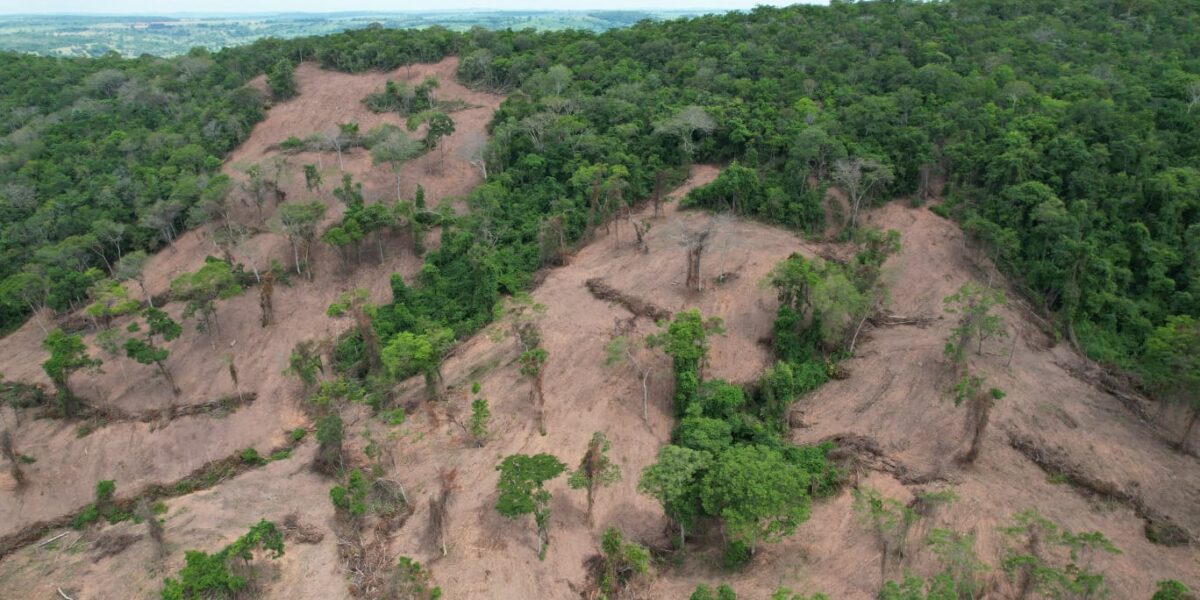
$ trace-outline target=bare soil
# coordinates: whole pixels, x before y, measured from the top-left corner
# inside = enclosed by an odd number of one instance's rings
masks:
[[[399,403],[417,408],[401,426],[387,426],[357,407],[346,410],[350,456],[361,465],[367,433],[391,452],[416,510],[392,536],[389,553],[420,559],[449,598],[579,598],[603,528],[617,525],[631,538],[662,549],[669,533],[659,506],[634,490],[639,474],[669,439],[671,425],[669,361],[647,350],[639,357],[652,367],[648,419],[642,420],[641,388],[630,366],[605,366],[605,346],[618,332],[641,337],[657,327],[627,310],[627,297],[671,311],[694,307],[725,320],[728,333],[713,340],[711,376],[751,383],[772,358],[766,345],[777,301],[759,282],[775,263],[795,251],[811,256],[844,251],[754,222],[719,218],[703,264],[704,293],[686,290],[683,235],[717,218],[670,204],[648,233],[648,253],[637,251],[629,225],[599,236],[571,257],[568,265],[548,272],[532,298],[546,307],[537,320],[549,355],[544,383],[547,435],[541,437],[509,322],[496,323],[459,346],[443,367],[449,389],[444,400],[427,404],[417,379],[398,386]],[[897,579],[901,568],[928,576],[937,566],[921,539],[932,526],[974,533],[980,558],[995,566],[1004,546],[996,528],[1030,506],[1073,530],[1100,530],[1124,552],[1096,558],[1117,598],[1147,598],[1157,579],[1174,578],[1200,588],[1200,557],[1194,548],[1153,545],[1144,536],[1145,519],[1131,505],[1059,483],[1009,442],[1014,433],[1043,447],[1092,480],[1107,483],[1190,532],[1200,532],[1200,460],[1171,451],[1160,431],[1135,417],[1121,402],[1071,373],[1085,371],[1077,354],[1045,337],[1033,317],[1013,304],[1001,312],[1016,337],[986,345],[971,364],[1008,395],[996,405],[982,456],[966,469],[952,459],[961,446],[964,412],[944,396],[953,374],[941,351],[953,323],[941,301],[967,280],[1003,285],[985,261],[975,260],[956,226],[924,209],[895,201],[865,214],[868,224],[900,230],[904,249],[884,266],[891,289],[889,313],[922,323],[869,328],[846,367],[850,374],[797,401],[793,437],[797,444],[850,435],[879,449],[859,481],[905,501],[918,489],[949,487],[961,498],[917,526],[911,537],[909,559],[882,575]],[[421,262],[394,239],[381,266],[373,259],[343,275],[332,252],[318,252],[316,281],[297,279],[274,294],[278,325],[260,328],[256,291],[219,304],[222,333],[211,338],[191,332],[172,344],[169,364],[185,393],[179,400],[145,366],[108,361],[103,375],[78,375],[72,382],[90,400],[129,412],[210,401],[233,391],[221,355],[230,354],[255,402],[222,419],[194,415],[163,423],[114,423],[77,440],[74,425],[52,420],[24,421],[15,429],[17,450],[39,459],[25,468],[30,484],[19,493],[8,479],[0,479],[0,536],[33,521],[67,514],[90,500],[95,480],[116,478],[119,496],[151,483],[172,482],[209,460],[252,445],[261,451],[279,444],[288,429],[307,423],[294,380],[280,374],[296,342],[335,335],[349,325],[323,316],[340,291],[366,286],[376,301],[387,301],[387,275],[412,274]],[[0,596],[53,597],[59,587],[80,599],[154,597],[163,578],[181,568],[184,549],[218,550],[262,517],[281,522],[290,514],[327,534],[314,544],[288,542],[286,557],[271,563],[261,584],[265,598],[347,598],[328,490],[334,483],[309,471],[314,445],[309,441],[288,458],[167,503],[165,558],[156,562],[148,535],[93,563],[100,532],[72,533],[45,547],[29,546],[0,561]],[[852,600],[874,598],[881,582],[877,542],[853,512],[848,491],[814,504],[812,518],[784,543],[763,546],[751,566],[736,575],[719,570],[719,556],[697,545],[678,567],[665,567],[636,597],[683,598],[699,583],[731,582],[743,598],[763,598],[780,586]],[[508,521],[495,512],[495,465],[508,453],[551,452],[574,468],[594,430],[607,433],[624,478],[597,494],[594,524],[587,524],[584,494],[552,481],[551,545],[545,562],[537,561],[533,520]],[[226,168],[234,172],[289,135],[301,136],[338,122],[358,120],[364,127],[396,117],[365,112],[358,100],[407,71],[353,75],[327,73],[307,64],[298,69],[301,97],[274,107]],[[463,89],[452,81],[454,60],[412,68],[413,82],[430,72],[443,75],[438,97],[463,98],[484,108],[453,113],[459,135],[480,134],[500,98]],[[0,342],[0,370],[10,379],[44,382],[40,330],[32,322]],[[464,194],[481,179],[450,147],[441,174],[425,174],[420,163],[405,167],[404,184],[424,183],[432,204]],[[156,293],[215,249],[200,230],[154,258],[149,282]],[[459,489],[448,503],[449,555],[443,559],[429,531],[429,501],[442,469],[457,469]],[[466,420],[474,381],[492,406],[491,440],[482,448],[473,448],[454,419]],[[365,181],[369,200],[394,196],[392,173],[358,150],[345,158],[347,170]],[[263,234],[258,264],[291,256],[283,238]],[[717,167],[697,165],[675,198],[717,176]],[[337,177],[336,156],[325,153],[326,202],[336,209],[328,190]],[[308,199],[298,168],[284,188],[290,199]],[[102,528],[103,535],[142,535],[144,526],[127,523]],[[586,283],[603,279],[614,301],[597,300]],[[1007,582],[992,574],[990,598],[1011,597]],[[319,160],[302,154],[293,164]],[[720,533],[701,532],[715,543]]]

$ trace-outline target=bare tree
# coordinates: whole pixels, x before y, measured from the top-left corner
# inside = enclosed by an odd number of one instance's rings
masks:
[[[158,560],[165,556],[165,544],[164,527],[147,500],[143,499],[139,501],[135,511],[135,515],[146,523],[147,527],[147,532],[150,538],[154,542],[155,554],[155,559]]]
[[[1189,84],[1187,88],[1187,92],[1189,98],[1187,111],[1189,115],[1191,111],[1195,106],[1200,105],[1200,80],[1196,80]]]
[[[453,493],[461,487],[456,483],[457,469],[447,470],[443,469],[439,474],[440,489],[436,497],[430,499],[430,518],[433,535],[439,545],[442,556],[446,556],[448,552],[448,531],[449,527],[448,506]]]
[[[457,151],[459,157],[478,169],[482,178],[486,180],[488,173],[486,156],[487,156],[487,137],[480,132],[470,131],[463,134],[461,144]]]
[[[617,335],[606,347],[606,365],[618,365],[626,362],[633,367],[638,376],[642,392],[642,406],[643,420],[648,423],[648,381],[652,372],[649,362],[638,358],[639,351],[643,348],[645,344],[638,344],[629,335]]]
[[[262,283],[260,289],[261,327],[267,327],[273,322],[273,295],[275,278],[273,271],[268,271],[262,279]]]
[[[851,213],[850,218],[850,229],[854,230],[857,226],[857,218],[864,199],[877,187],[885,186],[891,183],[894,177],[891,167],[873,159],[855,157],[851,157],[846,159],[838,160],[834,165],[832,177],[842,188],[849,197]]]
[[[689,226],[686,222],[680,222],[672,228],[671,235],[679,245],[685,248],[687,260],[686,273],[686,284],[688,288],[699,292],[703,292],[702,260],[704,251],[711,243],[719,232],[722,219],[715,217],[711,217],[702,224],[696,227]]]
[[[705,135],[709,134],[716,129],[716,122],[702,107],[692,105],[684,108],[677,114],[654,125],[654,134],[673,136],[678,138],[681,151],[690,159],[696,148],[695,136],[698,134]]]
[[[0,452],[10,464],[9,467],[11,475],[15,482],[18,489],[25,485],[26,479],[21,468],[21,455],[16,452],[10,431],[7,428],[0,432]]]

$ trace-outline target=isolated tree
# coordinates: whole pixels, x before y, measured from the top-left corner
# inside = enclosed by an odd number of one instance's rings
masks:
[[[873,190],[887,186],[891,183],[894,177],[891,167],[873,159],[867,158],[852,157],[836,161],[832,173],[833,180],[841,186],[848,196],[851,210],[849,228],[852,232],[857,227],[858,216],[864,200]]]
[[[86,307],[84,312],[92,319],[97,328],[108,325],[112,318],[132,313],[138,309],[140,302],[129,298],[128,290],[116,279],[103,279],[93,284],[88,290],[89,298],[94,301]]]
[[[0,453],[9,463],[10,474],[14,481],[18,490],[24,487],[26,480],[25,475],[21,467],[22,461],[22,456],[16,451],[10,430],[7,428],[0,430]]]
[[[327,146],[336,152],[338,160],[339,171],[344,173],[344,167],[342,157],[344,151],[362,144],[362,139],[359,132],[359,127],[357,123],[349,123],[337,124],[335,128],[328,130],[322,134],[322,139]]]
[[[643,421],[648,421],[648,382],[652,371],[648,361],[638,358],[639,346],[643,345],[635,342],[628,336],[617,336],[610,341],[606,348],[606,365],[610,366],[628,363],[633,367],[638,376],[642,392]]]
[[[243,190],[249,195],[255,206],[258,218],[261,222],[263,216],[263,207],[269,201],[281,202],[285,197],[280,187],[280,182],[290,165],[287,159],[280,157],[275,158],[251,165],[245,171],[247,178],[241,185]]]
[[[415,373],[423,374],[429,399],[434,401],[440,396],[443,380],[440,368],[442,357],[454,340],[452,331],[446,328],[432,328],[420,334],[407,331],[400,332],[389,341],[382,351],[382,362],[388,373],[395,379]]]
[[[260,286],[259,300],[260,308],[260,326],[265,328],[273,322],[273,298],[275,277],[273,271],[268,271],[262,279]]]
[[[326,210],[326,205],[318,200],[306,203],[292,203],[281,205],[277,213],[279,221],[292,248],[294,259],[294,266],[297,274],[302,274],[301,265],[303,264],[309,279],[313,278],[311,264],[309,259],[311,246],[317,237],[317,229],[323,218]]]
[[[221,362],[226,364],[229,375],[234,388],[235,393],[238,397],[239,401],[244,401],[244,397],[240,387],[239,375],[236,366],[234,357],[232,353],[226,353],[221,358]]]
[[[810,517],[809,474],[800,466],[790,462],[776,449],[759,445],[735,445],[716,457],[704,476],[700,490],[700,499],[706,513],[720,517],[726,534],[730,539],[746,544],[753,555],[759,541],[775,541],[792,534],[798,526]]]
[[[621,479],[620,467],[609,458],[608,453],[612,444],[602,432],[594,432],[578,468],[569,475],[568,484],[572,489],[585,489],[587,500],[587,516],[590,524],[592,520],[594,496],[597,489],[609,486]]]
[[[543,348],[537,347],[523,352],[519,357],[520,373],[531,381],[530,399],[538,414],[538,427],[541,435],[546,436],[544,397],[543,392],[544,365],[549,353]]]
[[[990,414],[995,402],[1003,398],[1005,394],[1002,390],[993,387],[985,390],[983,386],[984,378],[970,374],[968,370],[954,385],[952,393],[956,407],[966,404],[967,410],[964,424],[965,436],[968,441],[968,447],[958,459],[965,464],[972,464],[978,458],[990,419]]]
[[[317,343],[311,340],[305,340],[297,343],[289,357],[289,367],[282,372],[286,375],[295,375],[300,379],[305,390],[308,391],[317,385],[317,375],[323,373],[323,367]]]
[[[527,514],[533,514],[537,535],[537,553],[540,560],[544,560],[549,541],[550,493],[544,486],[545,482],[558,477],[566,470],[566,465],[551,455],[543,453],[535,455],[514,454],[507,457],[496,467],[500,474],[497,484],[498,497],[495,509],[506,518],[515,519]]]
[[[439,490],[436,497],[430,499],[430,512],[431,528],[440,548],[442,556],[446,556],[448,552],[449,513],[448,508],[452,495],[461,487],[456,483],[457,469],[444,470],[439,471]]]
[[[166,555],[164,526],[159,519],[152,506],[147,500],[143,498],[139,502],[133,514],[147,524],[147,533],[154,545],[156,561]]]
[[[1120,554],[1119,550],[1099,531],[1075,533],[1046,518],[1032,508],[1014,515],[1012,524],[999,528],[1007,537],[1007,548],[1000,565],[1017,586],[1017,600],[1024,600],[1034,595],[1046,598],[1085,599],[1106,597],[1108,592],[1103,573],[1093,569],[1092,560],[1097,552]]]
[[[154,341],[156,336],[163,342],[172,341],[180,336],[183,328],[165,312],[159,309],[147,308],[142,314],[146,321],[145,338],[131,337],[125,340],[123,347],[129,357],[141,364],[156,366],[160,373],[169,384],[174,395],[178,396],[181,392],[165,362],[170,352]],[[130,324],[128,331],[136,334],[141,330],[140,326],[135,322]]]
[[[945,312],[952,314],[959,314],[959,320],[945,346],[945,355],[957,364],[963,364],[969,348],[975,344],[977,348],[977,353],[981,354],[983,342],[990,338],[1003,336],[1005,332],[1001,316],[990,313],[995,306],[1005,304],[1003,291],[991,288],[983,288],[972,282],[965,282],[956,293],[944,298]]]
[[[149,256],[144,250],[137,250],[124,255],[115,265],[115,276],[119,281],[132,280],[137,283],[149,307],[154,308],[153,299],[145,285],[145,268],[149,260]]]
[[[1182,405],[1190,410],[1191,415],[1177,443],[1179,450],[1185,450],[1189,439],[1200,417],[1200,321],[1188,315],[1176,315],[1168,318],[1164,325],[1155,329],[1145,342],[1143,361],[1146,385],[1163,401]]]
[[[373,164],[378,165],[386,163],[392,168],[395,177],[397,202],[402,199],[401,184],[401,169],[406,162],[420,155],[422,148],[422,143],[409,137],[405,133],[395,126],[380,126],[391,128],[385,131],[380,132],[380,139],[374,142],[370,149]]]
[[[305,181],[305,186],[307,191],[311,192],[315,191],[320,193],[323,182],[322,177],[317,165],[309,164],[303,164],[303,170]]]
[[[697,226],[691,226],[684,222],[675,224],[669,234],[686,252],[686,288],[702,293],[704,287],[702,272],[702,260],[705,251],[721,231],[726,220],[724,217],[712,217]]]
[[[351,292],[346,292],[340,295],[338,301],[330,305],[327,311],[327,315],[334,318],[349,316],[354,320],[357,331],[363,340],[368,370],[371,373],[377,373],[383,368],[381,343],[372,321],[375,310],[374,306],[369,303],[369,290],[358,288]]]
[[[317,472],[331,476],[341,472],[343,465],[343,450],[344,428],[343,422],[339,414],[334,410],[319,418],[316,423],[316,437],[318,441],[318,449],[314,457],[313,467]]]
[[[194,273],[184,273],[171,282],[171,290],[174,296],[187,302],[182,315],[184,319],[198,316],[197,331],[220,334],[220,325],[217,316],[216,301],[230,298],[242,293],[243,289],[237,281],[229,264],[223,261],[210,261]]]
[[[124,343],[126,339],[119,328],[115,327],[110,327],[97,332],[94,340],[97,347],[110,359],[117,359],[124,355]],[[127,377],[125,366],[123,361],[117,361],[123,378]]]
[[[79,407],[79,401],[71,389],[69,382],[71,376],[80,370],[99,371],[103,361],[89,357],[81,336],[65,334],[60,328],[56,328],[47,335],[42,344],[44,349],[50,352],[50,356],[42,365],[44,370],[57,390],[57,397],[62,413],[68,417],[74,417]]]
[[[488,436],[488,426],[491,414],[487,400],[483,398],[476,398],[471,405],[471,415],[469,423],[468,431],[477,447],[481,447],[486,444]]]
[[[454,133],[455,127],[453,120],[443,112],[432,110],[428,110],[409,117],[406,124],[407,128],[410,132],[415,131],[423,124],[427,126],[426,134],[423,140],[424,147],[428,150],[437,149],[442,139]]]
[[[903,561],[907,554],[907,546],[910,530],[920,519],[929,515],[937,506],[953,501],[956,497],[953,492],[945,491],[926,492],[918,490],[912,503],[905,504],[895,499],[884,496],[877,490],[863,486],[853,490],[853,509],[863,523],[872,529],[880,548],[881,580],[886,581],[890,559],[894,558]]]
[[[698,477],[707,467],[712,458],[709,453],[674,445],[667,445],[660,450],[656,462],[644,468],[637,486],[639,492],[654,498],[660,502],[667,517],[679,527],[679,549],[684,548],[687,530],[701,512],[698,490]]]
[[[271,94],[273,100],[280,101],[285,100],[295,97],[298,93],[297,85],[294,74],[295,67],[290,61],[284,60],[279,60],[271,69],[267,75],[267,81]]]

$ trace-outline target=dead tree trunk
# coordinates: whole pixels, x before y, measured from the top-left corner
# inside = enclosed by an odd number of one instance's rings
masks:
[[[1200,418],[1200,408],[1193,408],[1189,423],[1184,432],[1177,445],[1179,451],[1183,452],[1187,450],[1188,441],[1190,438]]]
[[[15,482],[18,489],[22,488],[26,482],[24,474],[21,468],[21,457],[16,451],[12,441],[11,432],[7,428],[0,433],[0,452],[10,464],[10,473]]]
[[[270,325],[273,319],[273,304],[272,300],[274,287],[274,275],[269,270],[263,278],[260,292],[261,327],[266,327]]]
[[[667,175],[670,173],[666,170],[661,170],[656,173],[654,189],[653,188],[652,201],[654,210],[653,217],[658,218],[661,214],[661,208]]]
[[[987,391],[980,389],[972,397],[971,403],[966,415],[967,425],[966,429],[970,444],[967,450],[960,459],[963,464],[973,464],[978,457],[990,418],[990,413],[993,401],[991,396]]]

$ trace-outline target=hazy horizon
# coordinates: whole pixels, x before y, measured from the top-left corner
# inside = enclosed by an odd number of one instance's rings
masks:
[[[397,6],[385,0],[355,0],[347,3],[328,0],[267,0],[256,2],[253,10],[246,10],[244,0],[186,0],[166,3],[143,0],[114,0],[104,3],[104,10],[96,10],[97,2],[85,0],[65,0],[48,2],[32,9],[27,1],[0,0],[0,15],[11,16],[29,15],[46,16],[143,16],[228,15],[263,15],[297,13],[330,14],[364,12],[389,13],[406,13],[464,11],[527,11],[536,10],[572,12],[614,10],[648,11],[743,10],[760,5],[783,6],[794,4],[826,4],[819,0],[700,0],[656,0],[652,3],[629,0],[617,0],[599,3],[565,6],[560,2],[544,0],[517,0],[488,3],[477,0],[454,0]]]

